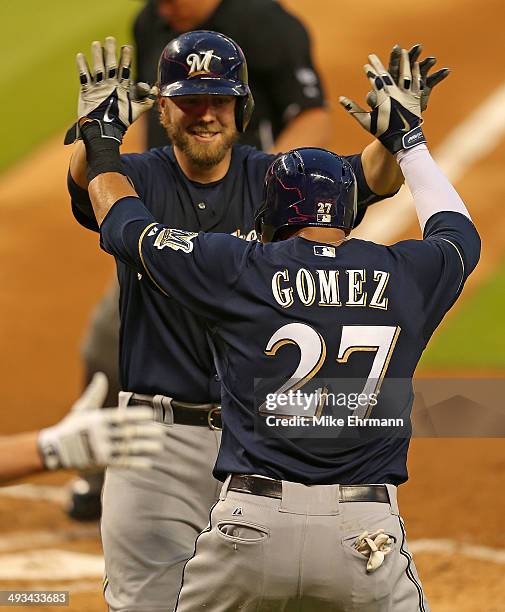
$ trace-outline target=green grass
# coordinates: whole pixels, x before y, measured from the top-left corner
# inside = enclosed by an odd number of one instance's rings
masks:
[[[0,150],[0,172],[40,143],[70,125],[74,121],[77,107],[78,81],[75,63],[75,54],[81,50],[89,56],[89,46],[93,39],[103,40],[106,35],[114,35],[120,44],[132,42],[131,27],[134,16],[144,4],[137,0],[88,0],[84,3],[73,0],[31,0],[20,2],[12,0],[1,0],[0,5],[0,22],[2,26],[2,34],[0,60],[0,115],[2,122],[2,146]]]
[[[444,329],[432,340],[423,356],[421,365],[428,368],[476,368],[505,369],[505,260],[495,275],[483,286],[478,289],[462,306],[457,314],[442,324]]]

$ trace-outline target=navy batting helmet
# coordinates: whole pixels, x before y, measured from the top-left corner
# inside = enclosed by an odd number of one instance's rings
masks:
[[[257,234],[267,241],[273,241],[281,228],[295,226],[303,227],[310,226],[337,228],[349,231],[353,228],[357,210],[357,191],[356,180],[352,167],[348,161],[329,151],[318,148],[299,148],[282,155],[271,164],[265,179],[262,205],[256,214],[255,221]]]
[[[254,106],[253,98],[248,83],[248,75],[246,59],[241,49],[233,40],[222,34],[213,31],[199,30],[182,34],[167,45],[161,55],[158,68],[158,85],[161,96],[169,97],[198,94],[227,95],[237,97],[236,106],[236,127],[239,132],[244,132],[249,122]]]

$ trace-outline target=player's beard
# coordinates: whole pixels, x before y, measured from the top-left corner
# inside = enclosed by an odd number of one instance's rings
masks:
[[[162,112],[161,117],[161,122],[166,130],[168,137],[174,146],[178,148],[189,160],[192,164],[203,169],[210,168],[220,163],[225,157],[227,153],[236,141],[238,137],[237,130],[233,127],[226,127],[216,122],[207,123],[202,121],[192,125],[187,129],[180,124],[170,121],[166,115]],[[207,143],[196,141],[187,130],[219,132],[220,136],[216,141]]]

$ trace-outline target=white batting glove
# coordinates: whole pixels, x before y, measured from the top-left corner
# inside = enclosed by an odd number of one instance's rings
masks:
[[[419,144],[426,142],[420,126],[422,122],[421,115],[421,76],[418,62],[414,62],[412,71],[408,52],[402,48],[401,55],[399,81],[398,86],[382,64],[376,55],[369,55],[369,63],[364,66],[365,71],[373,88],[377,105],[370,111],[366,111],[354,102],[345,97],[340,97],[340,103],[368,132],[377,137],[387,150],[394,154],[403,149],[411,148]]]
[[[91,46],[91,51],[93,70],[91,74],[84,54],[78,52],[76,59],[80,82],[80,91],[78,105],[77,122],[68,130],[64,143],[69,144],[80,138],[79,120],[86,117],[98,120],[102,129],[102,136],[122,142],[122,138],[128,127],[142,114],[153,106],[158,90],[145,83],[133,84],[130,77],[133,47],[129,45],[121,47],[118,66],[115,37],[106,37],[104,48],[99,41],[94,41]]]
[[[162,427],[153,421],[153,411],[148,407],[136,407],[124,409],[100,409],[107,394],[108,382],[105,375],[100,372],[95,374],[91,382],[65,418],[54,426],[41,430],[38,439],[38,444],[46,469],[85,469],[104,466],[113,466],[137,468],[152,468],[154,457],[163,451],[165,435]]]
[[[449,76],[450,71],[447,67],[428,74],[437,62],[437,58],[431,55],[419,62],[419,68],[421,80],[421,111],[425,112],[432,91],[437,85]],[[402,49],[400,45],[396,44],[392,49],[389,62],[388,71],[393,80],[396,84],[400,84],[400,68],[402,53]],[[413,71],[416,62],[418,61],[423,49],[422,45],[418,43],[412,46],[408,52],[411,71]],[[366,99],[368,105],[372,108],[376,106],[376,100],[375,91],[370,91]]]
[[[368,572],[373,572],[379,568],[383,563],[386,556],[391,552],[394,542],[392,538],[385,534],[384,529],[380,529],[371,534],[367,531],[363,532],[356,540],[354,544],[354,548],[368,559],[366,568]]]

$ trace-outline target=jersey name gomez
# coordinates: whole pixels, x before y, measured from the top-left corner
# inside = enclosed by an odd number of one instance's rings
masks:
[[[113,206],[101,228],[102,247],[139,273],[146,275],[153,286],[191,311],[205,322],[222,386],[224,432],[214,475],[222,480],[229,473],[252,473],[311,484],[400,483],[407,479],[406,458],[410,432],[411,378],[427,341],[460,292],[466,278],[478,261],[480,243],[475,228],[467,218],[457,213],[437,213],[426,225],[424,240],[404,241],[389,247],[352,238],[338,247],[297,238],[264,245],[256,242],[249,243],[228,235],[188,232],[159,225],[138,198],[125,198]],[[267,425],[267,419],[295,414],[292,405],[276,405],[276,393],[295,388],[304,391],[304,397],[315,398],[304,405],[301,413],[320,420],[316,434],[309,434],[307,429]],[[372,434],[360,423],[331,430],[331,418],[325,426],[323,417],[341,417],[351,412],[354,417],[393,417],[405,423],[398,433],[392,426],[386,433],[375,427]],[[324,389],[334,395],[357,388],[369,400],[362,405],[341,405],[320,400]],[[397,388],[395,381],[408,382]]]

